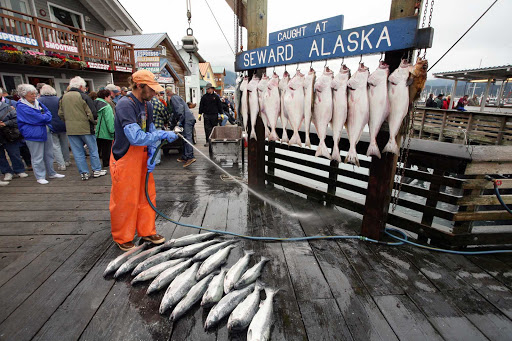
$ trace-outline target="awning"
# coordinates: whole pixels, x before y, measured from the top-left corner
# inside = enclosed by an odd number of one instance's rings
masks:
[[[471,69],[442,72],[434,73],[434,77],[438,78],[456,80],[461,81],[465,81],[469,82],[477,80],[505,80],[512,77],[512,65],[505,65],[501,66],[496,66],[492,67]]]
[[[200,88],[202,88],[207,87],[205,86],[209,83],[206,81],[201,79],[200,82]]]

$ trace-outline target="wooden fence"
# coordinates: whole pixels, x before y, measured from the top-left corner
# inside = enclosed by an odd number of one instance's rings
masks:
[[[437,109],[429,108],[417,108],[414,121],[415,137],[422,139],[430,139],[460,143],[467,141],[473,144],[504,145],[512,145],[512,114],[488,113]]]
[[[512,174],[512,147],[504,146],[470,146],[433,141],[412,139],[411,146],[403,182],[395,211],[391,212],[391,204],[387,223],[417,234],[419,240],[446,247],[488,247],[501,244],[512,244],[512,216],[501,207],[492,189],[492,183],[484,178],[484,174]],[[266,183],[280,185],[306,195],[311,199],[324,202],[329,205],[336,205],[364,215],[364,206],[367,189],[371,159],[365,156],[368,146],[369,136],[365,132],[357,146],[361,167],[356,167],[314,157],[315,150],[273,142],[267,142],[266,155]],[[508,204],[512,204],[512,179],[505,179],[501,187],[504,201]],[[349,144],[345,134],[339,144],[343,156],[348,150]],[[311,137],[312,144],[318,145],[318,137],[312,132]],[[326,143],[330,149],[333,145],[332,136],[327,136]],[[300,134],[304,142],[304,133]],[[398,175],[394,181],[399,181]],[[290,137],[293,132],[288,131]]]
[[[121,69],[125,72],[127,67],[131,72],[135,67],[135,62],[133,44],[128,43],[95,33],[28,15],[5,8],[0,7],[0,30],[2,33],[9,34],[35,40],[37,45],[21,41],[8,41],[0,36],[0,42],[20,47],[33,49],[43,53],[47,51],[54,52],[61,54],[78,56],[83,61],[105,64],[109,65],[111,70]],[[64,51],[52,44],[59,44],[63,45],[68,49]]]

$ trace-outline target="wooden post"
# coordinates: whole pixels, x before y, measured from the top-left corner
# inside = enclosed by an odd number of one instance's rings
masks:
[[[338,177],[338,173],[337,171],[339,167],[339,162],[335,160],[331,160],[330,164],[329,177],[330,182],[328,185],[327,189],[327,193],[332,195],[336,195],[336,188],[337,190],[336,182]],[[333,203],[328,199],[326,201],[326,206],[328,207],[332,207]]]
[[[34,26],[34,32],[35,38],[38,43],[39,46],[38,47],[39,52],[43,53],[44,55],[44,42],[41,35],[40,28],[37,17],[34,16],[33,18]],[[4,26],[5,28],[5,23]]]
[[[451,110],[453,105],[451,104],[454,103],[456,93],[456,89],[458,84],[458,80],[456,78],[454,81],[454,86],[451,93],[451,96],[450,100],[448,104],[448,110]]]
[[[491,84],[492,80],[490,77],[487,82],[486,87],[484,94],[481,99],[480,112],[483,112],[485,109],[486,101],[488,97]]]
[[[257,140],[249,139],[248,148],[248,185],[254,188],[262,188],[265,184],[265,139],[264,126],[261,117],[258,115],[255,128]],[[247,18],[248,50],[262,47],[267,45],[267,0],[248,0],[247,5]],[[257,69],[252,75],[261,76],[265,69]]]
[[[269,165],[267,167],[267,171],[269,175],[275,175],[275,167],[269,163],[275,163],[275,154],[274,154],[276,150],[275,146],[276,142],[272,141],[269,141],[268,148],[269,153],[268,158]],[[273,183],[269,181],[268,184],[269,187],[274,187],[274,185]],[[269,154],[272,153],[273,155]]]
[[[361,230],[362,235],[373,239],[380,240],[383,235],[387,220],[387,218],[396,169],[398,156],[390,153],[383,153],[381,159],[373,156],[369,171],[368,189],[366,197],[363,220]],[[390,20],[411,16],[419,13],[416,6],[422,4],[414,0],[392,0],[390,15]],[[399,66],[402,57],[406,51],[395,51],[386,53],[385,57],[385,61],[390,67],[390,73]],[[381,151],[390,134],[381,130],[377,137],[377,142]],[[399,133],[396,139],[399,146],[400,146],[402,135]]]

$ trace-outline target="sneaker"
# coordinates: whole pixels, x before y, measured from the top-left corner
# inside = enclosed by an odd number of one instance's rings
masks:
[[[11,173],[5,173],[4,177],[4,181],[11,181],[13,178],[13,174]]]
[[[196,162],[196,159],[194,158],[187,160],[185,164],[182,166],[185,168],[189,166],[193,163]]]
[[[132,242],[129,242],[121,244],[116,242],[116,243],[121,250],[124,251],[128,251],[134,248],[135,246],[136,245]],[[83,174],[85,174],[84,172]]]
[[[16,176],[20,178],[24,178],[28,177],[28,174],[24,172],[21,173],[16,174]]]
[[[208,143],[206,143],[205,142],[204,147],[208,147]]]
[[[106,175],[107,173],[107,171],[105,170],[100,170],[98,171],[94,171],[93,173],[93,177],[95,178]]]
[[[84,181],[89,179],[89,173],[81,173],[81,179]]]
[[[141,237],[143,240],[148,241],[154,244],[163,244],[161,243],[165,242],[165,237],[164,237],[160,235],[156,234],[154,235],[143,237]]]
[[[57,178],[63,178],[66,176],[61,174],[55,173],[55,174],[48,177],[52,179]]]
[[[65,166],[68,167],[71,165],[71,162],[67,161],[69,162],[65,162]]]
[[[177,159],[177,162],[184,163],[187,161],[185,160],[180,157],[180,158]]]
[[[59,165],[57,168],[57,170],[62,171],[66,171],[66,166],[64,165]]]
[[[0,181],[0,186],[6,186],[10,183],[9,182],[5,181]]]
[[[36,181],[40,184],[47,184],[50,182],[45,179],[39,179]]]

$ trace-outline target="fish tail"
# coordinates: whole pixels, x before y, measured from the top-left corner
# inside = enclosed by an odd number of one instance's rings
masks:
[[[349,163],[357,165],[359,168],[360,166],[359,161],[357,155],[356,149],[351,147],[349,150],[347,155],[345,159],[345,163]]]
[[[396,142],[395,138],[391,138],[390,136],[390,138],[383,150],[383,153],[387,152],[392,153],[396,155],[399,155],[399,148]]]
[[[318,146],[315,156],[316,157],[322,156],[328,159],[331,159],[331,155],[330,155],[326,145],[325,146],[325,141],[322,140]]]
[[[289,145],[293,145],[295,144],[301,146],[302,146],[302,141],[301,143],[300,134],[299,136],[298,132],[294,132],[293,136],[292,137],[289,141],[288,143]]]
[[[381,156],[378,146],[377,145],[377,144],[372,142],[369,146],[367,152],[366,156],[373,156],[371,155],[378,157],[380,160]]]
[[[306,134],[305,142],[305,146],[309,148],[311,148],[311,144],[309,134]]]
[[[335,143],[333,147],[332,154],[332,159],[337,161],[337,162],[341,163],[341,157],[338,145]]]
[[[257,140],[256,133],[255,134],[255,129],[253,129],[251,130],[250,139],[252,139]]]
[[[278,141],[279,139],[279,138],[276,131],[274,130],[272,130],[269,135],[269,141]]]
[[[289,142],[288,134],[287,133],[286,128],[283,128],[282,139],[281,137],[281,142],[285,143]]]
[[[244,254],[247,255],[251,255],[255,254],[255,252],[251,250],[248,250],[244,251]]]

